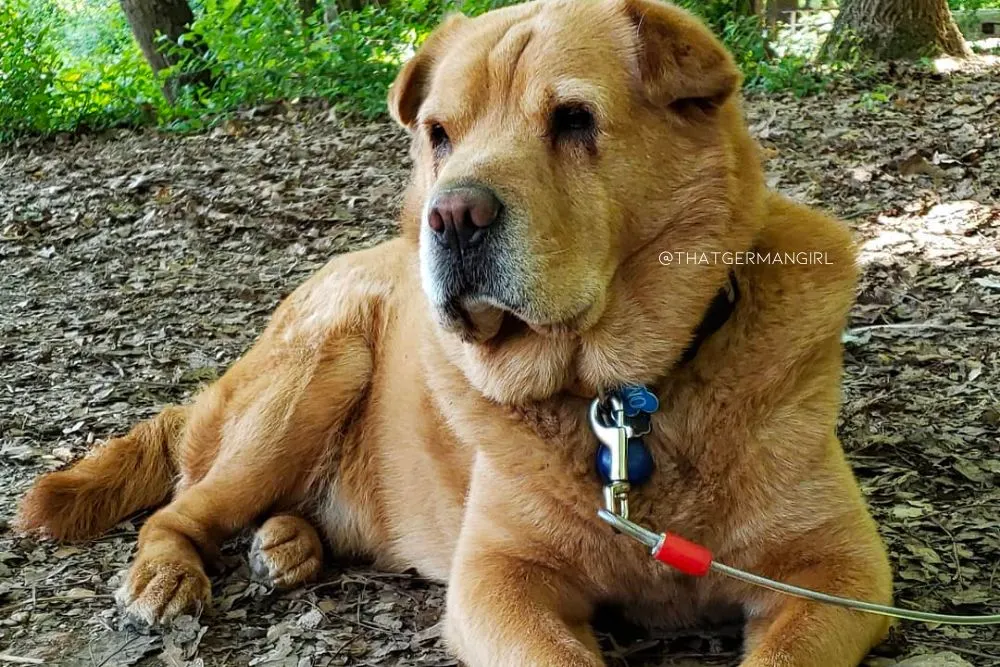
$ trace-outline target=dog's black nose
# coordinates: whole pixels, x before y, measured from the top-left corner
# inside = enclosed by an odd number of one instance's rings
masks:
[[[480,186],[461,186],[442,190],[434,198],[429,208],[427,223],[440,241],[455,250],[470,248],[482,240],[486,229],[496,221],[502,209],[502,203],[490,189]]]

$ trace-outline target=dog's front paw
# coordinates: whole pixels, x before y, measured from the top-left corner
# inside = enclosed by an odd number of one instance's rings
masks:
[[[199,615],[211,597],[211,585],[200,563],[164,558],[138,561],[131,567],[125,581],[115,594],[116,600],[123,610],[127,622],[142,627],[168,625],[175,618],[183,614]]]
[[[303,518],[292,515],[278,515],[269,518],[256,533],[250,553],[250,565],[255,577],[269,586],[288,589],[314,579],[322,569],[323,549],[321,541],[315,529]]]

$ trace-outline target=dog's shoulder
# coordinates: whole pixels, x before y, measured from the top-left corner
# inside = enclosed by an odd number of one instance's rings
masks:
[[[826,280],[853,282],[857,279],[856,262],[857,250],[849,228],[846,224],[816,209],[796,202],[778,193],[768,193],[765,200],[766,220],[760,235],[760,243],[769,246],[773,250],[788,252],[822,252],[825,256],[818,261],[797,262],[798,266],[805,269],[803,273],[816,274]]]
[[[781,408],[791,415],[806,397],[820,402],[812,407],[812,418],[824,438],[837,414],[842,363],[841,334],[853,301],[857,277],[856,250],[847,225],[820,212],[770,193],[765,204],[766,217],[752,249],[734,269],[740,288],[740,297],[730,322],[701,348],[693,364],[699,376],[725,378],[715,389],[725,396],[740,395],[739,404],[753,404],[761,417]]]
[[[758,301],[769,310],[780,311],[787,316],[792,331],[798,329],[805,335],[839,334],[853,301],[858,275],[857,250],[850,231],[846,224],[812,208],[797,203],[781,195],[769,193],[766,200],[766,219],[755,243],[752,272]]]
[[[369,335],[374,334],[381,326],[386,305],[391,301],[412,269],[413,254],[404,239],[394,239],[367,249],[337,256],[288,296],[276,310],[265,333],[266,337],[279,338],[287,342],[301,342],[316,338],[324,338],[339,331],[347,331]]]

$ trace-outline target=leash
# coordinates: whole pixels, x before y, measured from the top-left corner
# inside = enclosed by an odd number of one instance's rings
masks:
[[[657,397],[644,386],[629,386],[609,393],[605,400],[594,398],[589,411],[590,425],[602,446],[598,447],[597,469],[604,482],[603,492],[604,508],[598,511],[598,516],[617,531],[634,539],[648,547],[653,558],[685,574],[700,577],[715,573],[779,593],[864,612],[901,619],[943,624],[970,625],[1000,624],[1000,614],[977,616],[942,614],[900,608],[836,596],[774,580],[717,562],[707,548],[670,533],[656,533],[628,519],[628,495],[633,485],[640,485],[651,477],[655,462],[641,438],[651,431],[651,416],[659,407]]]

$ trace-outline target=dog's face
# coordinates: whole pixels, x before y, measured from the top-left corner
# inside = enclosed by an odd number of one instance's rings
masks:
[[[542,397],[572,382],[591,388],[634,379],[627,368],[589,372],[574,360],[587,340],[620,326],[620,302],[638,289],[624,265],[647,260],[665,250],[727,250],[745,245],[750,231],[738,229],[732,214],[740,145],[745,139],[738,111],[729,101],[740,80],[730,57],[704,27],[682,11],[654,0],[552,0],[505,8],[471,20],[458,15],[447,20],[402,70],[389,95],[390,112],[412,133],[415,172],[404,222],[407,233],[418,236],[422,285],[444,334],[454,337],[467,375],[488,394],[503,401]],[[649,286],[696,302],[696,311],[719,284],[718,270],[674,270],[656,265],[661,278]],[[670,294],[652,295],[651,308]],[[524,390],[512,390],[513,373]]]

